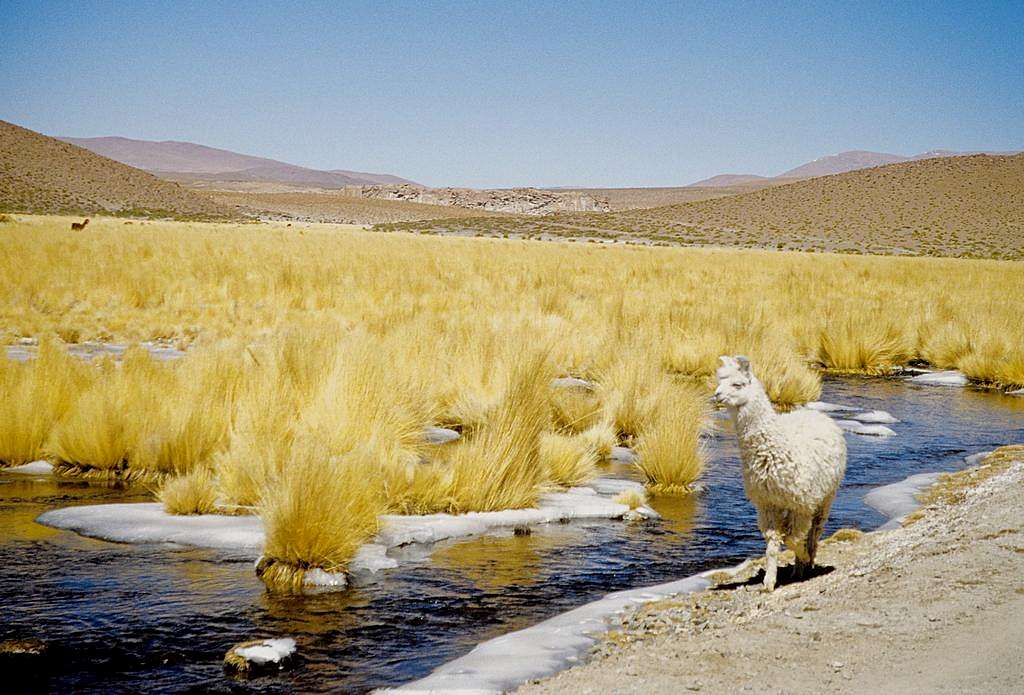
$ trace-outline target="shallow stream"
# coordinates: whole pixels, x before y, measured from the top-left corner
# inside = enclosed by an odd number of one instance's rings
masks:
[[[0,639],[37,638],[49,643],[46,657],[34,662],[24,684],[40,689],[68,691],[154,690],[234,692],[247,690],[359,692],[416,679],[488,638],[522,628],[616,590],[669,581],[710,568],[733,564],[762,550],[753,510],[743,495],[735,438],[728,427],[711,441],[706,493],[691,499],[654,499],[663,520],[639,524],[608,521],[552,525],[527,536],[490,536],[405,550],[405,562],[368,583],[337,594],[297,597],[269,596],[254,574],[251,561],[200,550],[113,544],[39,526],[33,520],[43,511],[71,505],[150,500],[145,490],[35,478],[0,472]],[[899,380],[828,378],[821,399],[866,410],[886,410],[899,419],[892,438],[847,435],[849,462],[845,480],[833,508],[826,534],[840,527],[874,528],[885,520],[861,501],[868,489],[920,472],[958,469],[966,455],[1024,440],[1024,399],[971,389],[911,385]],[[249,681],[232,681],[222,673],[222,656],[235,642],[271,636],[295,636],[302,660],[294,670]],[[621,465],[605,473],[628,477],[633,472]]]

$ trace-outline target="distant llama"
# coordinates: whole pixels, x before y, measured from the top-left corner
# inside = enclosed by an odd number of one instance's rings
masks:
[[[72,231],[80,231],[85,229],[91,219],[87,218],[82,222],[72,222],[71,227]]]
[[[773,592],[776,582],[780,546],[782,542],[796,554],[794,577],[800,580],[813,565],[818,542],[846,467],[846,444],[842,431],[828,416],[816,411],[802,410],[784,414],[776,413],[761,383],[752,372],[749,360],[742,356],[723,356],[716,374],[718,383],[714,400],[726,405],[734,422],[740,445],[744,486],[747,495],[758,511],[758,525],[766,540],[765,590]]]

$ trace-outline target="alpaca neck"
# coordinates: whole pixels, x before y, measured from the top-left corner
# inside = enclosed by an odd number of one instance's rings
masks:
[[[734,410],[734,421],[736,426],[737,434],[741,440],[771,427],[774,423],[777,417],[776,413],[763,389],[759,389],[757,394],[746,403]]]

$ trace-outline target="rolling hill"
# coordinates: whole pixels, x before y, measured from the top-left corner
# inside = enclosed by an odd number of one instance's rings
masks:
[[[65,213],[84,214],[111,213],[206,218],[224,218],[233,216],[231,210],[177,184],[79,147],[0,120],[0,210],[12,212]]]
[[[344,170],[317,170],[273,160],[187,142],[138,140],[120,137],[74,138],[61,136],[57,139],[85,148],[106,157],[152,173],[161,177],[203,187],[237,188],[233,184],[276,184],[287,188],[298,189],[304,188],[339,189],[346,186],[403,183],[419,185],[396,176]]]
[[[654,208],[597,214],[559,214],[536,219],[465,220],[458,223],[459,233],[584,238],[661,244],[710,245],[883,254],[906,254],[1024,259],[1024,154],[1005,156],[979,155],[923,159],[802,180],[737,195]],[[391,226],[397,228],[449,233],[454,225],[437,222]]]
[[[853,150],[822,157],[798,166],[773,177],[767,177],[750,174],[720,174],[690,185],[696,187],[707,187],[745,185],[771,185],[775,183],[787,183],[799,179],[831,175],[897,163],[927,159],[981,154],[1000,155],[1014,155],[1017,151],[980,151],[960,152],[949,150],[933,150],[910,156],[859,150]]]

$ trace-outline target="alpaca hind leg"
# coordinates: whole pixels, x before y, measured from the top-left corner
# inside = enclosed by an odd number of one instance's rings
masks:
[[[813,567],[818,543],[828,517],[833,498],[828,498],[816,512],[813,518],[806,540],[806,552],[809,559],[809,566]]]
[[[793,569],[793,579],[802,580],[812,565],[813,559],[809,555],[807,549],[807,539],[811,531],[813,523],[811,515],[799,515],[794,512],[790,519],[790,525],[786,539],[786,546],[793,550],[795,557],[795,561]]]

